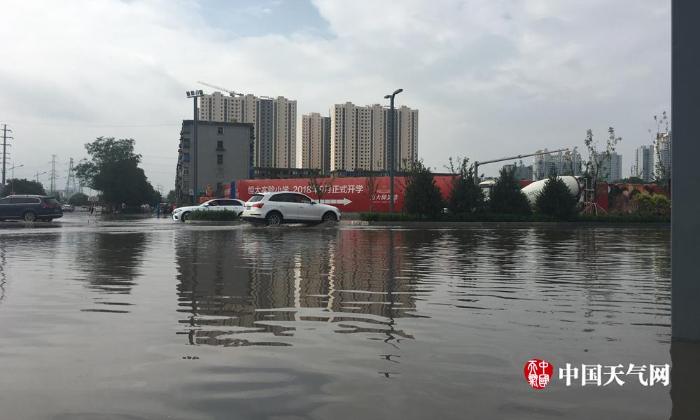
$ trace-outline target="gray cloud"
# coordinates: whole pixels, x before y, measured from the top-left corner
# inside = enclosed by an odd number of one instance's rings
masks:
[[[12,2],[5,6],[1,38],[7,40],[0,81],[0,120],[13,124],[18,140],[14,158],[28,168],[45,166],[52,152],[64,159],[83,156],[82,144],[99,135],[135,137],[139,151],[152,158],[144,159],[147,173],[157,184],[172,186],[180,119],[190,117],[191,103],[184,99],[184,90],[194,88],[196,79],[262,95],[284,95],[299,100],[299,112],[327,111],[330,105],[348,100],[360,104],[381,102],[384,94],[397,87],[405,88],[398,101],[420,109],[420,154],[430,166],[441,168],[449,155],[462,154],[478,160],[547,147],[581,145],[587,127],[603,138],[608,125],[614,125],[622,137],[625,172],[629,166],[633,148],[648,141],[652,115],[670,107],[670,2],[594,0],[579,2],[457,0],[435,1],[405,0],[399,8],[394,2],[317,0],[313,2],[324,22],[318,30],[308,30],[310,19],[304,19],[304,29],[283,33],[244,32],[212,21],[201,4],[163,1],[126,2],[101,0],[86,2]],[[254,13],[260,19],[282,19],[280,13]]]

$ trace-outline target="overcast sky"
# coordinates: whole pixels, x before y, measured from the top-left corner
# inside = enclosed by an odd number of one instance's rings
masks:
[[[184,97],[187,89],[209,89],[196,83],[200,80],[242,92],[274,96],[281,95],[298,100],[298,113],[327,112],[331,104],[351,101],[359,105],[382,103],[384,94],[403,87],[396,103],[419,109],[419,155],[430,166],[442,170],[449,156],[459,155],[482,160],[550,148],[582,146],[587,127],[603,142],[611,124],[624,139],[618,149],[623,155],[623,177],[628,175],[635,147],[651,143],[652,116],[670,108],[670,0],[510,1],[506,0],[298,1],[120,1],[116,0],[62,1],[3,0],[0,30],[0,122],[9,124],[15,138],[11,150],[17,177],[34,177],[34,173],[50,170],[51,155],[56,153],[59,175],[65,176],[69,158],[84,158],[84,144],[101,135],[134,138],[149,179],[165,191],[173,187],[181,119],[192,117],[192,102]],[[499,168],[482,167],[492,175]],[[57,180],[59,188],[66,183],[64,177]],[[48,186],[47,174],[40,179]]]

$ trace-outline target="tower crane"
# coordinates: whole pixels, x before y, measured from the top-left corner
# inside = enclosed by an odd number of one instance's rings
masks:
[[[474,172],[475,182],[478,183],[479,181],[478,169],[480,165],[510,160],[520,159],[524,157],[528,157],[537,155],[542,154],[550,154],[558,152],[565,152],[570,150],[566,148],[559,149],[550,151],[540,151],[535,153],[525,154],[496,159],[483,161],[474,161]]]
[[[243,94],[238,92],[233,91],[225,88],[214,85],[201,81],[197,81],[199,84],[212,88],[222,91],[226,92],[231,96],[233,97],[238,96],[243,96]]]

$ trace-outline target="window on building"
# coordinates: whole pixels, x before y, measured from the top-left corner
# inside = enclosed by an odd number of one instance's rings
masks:
[[[222,140],[218,140],[217,143],[217,150],[223,150],[223,142]]]
[[[222,135],[224,134],[224,128],[222,127],[217,127],[217,134]]]
[[[219,165],[223,164],[223,155],[221,154],[217,154],[217,164]]]

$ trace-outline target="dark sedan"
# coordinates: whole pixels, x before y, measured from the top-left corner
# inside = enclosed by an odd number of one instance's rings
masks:
[[[62,217],[63,215],[60,203],[55,199],[51,197],[36,195],[12,195],[0,199],[0,220],[23,220],[28,222],[32,222],[37,220],[44,221],[50,221],[53,219]]]

